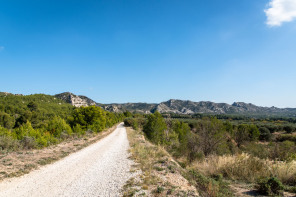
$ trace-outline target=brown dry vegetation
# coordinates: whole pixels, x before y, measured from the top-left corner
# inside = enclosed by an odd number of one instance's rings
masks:
[[[43,149],[37,150],[26,150],[14,152],[3,152],[5,151],[0,152],[0,180],[11,177],[20,176],[26,174],[35,169],[37,169],[41,166],[51,163],[60,159],[89,145],[101,139],[109,134],[115,130],[116,126],[113,127],[101,132],[98,134],[92,133],[88,133],[82,138],[70,138],[60,144],[51,146]]]
[[[199,196],[196,190],[182,175],[184,171],[172,158],[165,150],[163,147],[158,146],[154,145],[147,141],[146,141],[142,132],[127,128],[128,138],[130,143],[131,149],[130,147],[131,158],[137,163],[132,170],[140,172],[137,176],[129,180],[124,189],[124,196]]]
[[[252,156],[248,154],[242,153],[244,154],[232,155],[228,155],[220,156],[212,155],[208,157],[203,161],[197,161],[192,164],[191,168],[200,170],[204,174],[208,176],[214,176],[218,174],[233,181],[234,181],[230,186],[236,196],[248,196],[257,195],[256,191],[254,191],[254,187],[253,183],[257,180],[263,177],[270,177],[274,176],[278,178],[281,182],[287,185],[296,185],[296,161],[283,162],[285,161],[273,161],[265,159],[260,159]],[[287,192],[284,192],[284,196],[295,196],[295,194]],[[250,183],[248,184],[243,184],[243,182]]]
[[[207,158],[201,162],[194,162],[193,166],[201,171],[206,174],[212,176],[212,175],[221,174],[226,177],[232,180],[240,180],[247,181],[252,183],[261,177],[266,177],[275,176],[279,178],[283,183],[290,185],[296,183],[296,162],[294,161],[289,162],[264,160],[251,156],[248,154],[242,153],[244,154],[218,156],[212,155]]]

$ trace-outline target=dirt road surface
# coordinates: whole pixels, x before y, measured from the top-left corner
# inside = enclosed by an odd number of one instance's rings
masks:
[[[95,143],[52,164],[43,167],[19,178],[14,178],[6,180],[0,183],[0,196],[3,197],[28,197],[50,196],[54,197],[59,196],[72,197],[113,196],[120,196],[120,191],[125,183],[132,175],[129,170],[133,162],[128,159],[128,152],[129,144],[123,123],[121,123],[116,130],[106,137]]]

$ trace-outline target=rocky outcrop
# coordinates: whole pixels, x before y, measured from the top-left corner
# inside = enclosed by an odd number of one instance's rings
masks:
[[[73,95],[75,94],[68,92],[64,92],[66,93],[63,93],[55,95],[56,98],[63,100],[66,102],[71,104],[76,107],[87,106],[96,105],[96,102],[92,100],[85,96],[81,96]]]
[[[23,94],[14,94],[6,92],[0,92],[0,96],[5,96],[12,95],[19,96],[23,96]]]
[[[142,113],[150,113],[156,111],[154,110],[157,105],[157,104],[139,103],[125,103],[123,104],[97,104],[99,105],[104,109],[113,112],[121,112],[128,111]]]

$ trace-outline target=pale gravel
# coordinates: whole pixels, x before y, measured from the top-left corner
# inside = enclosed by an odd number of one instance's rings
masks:
[[[129,155],[128,153],[129,143],[127,137],[126,130],[122,123],[121,123],[114,132],[97,142],[52,164],[43,167],[19,178],[15,178],[4,181],[0,183],[0,197],[38,197],[42,196],[55,197],[59,196],[68,197],[78,197],[121,196],[121,189],[125,184],[133,175],[130,171],[132,163],[134,162],[128,159]]]

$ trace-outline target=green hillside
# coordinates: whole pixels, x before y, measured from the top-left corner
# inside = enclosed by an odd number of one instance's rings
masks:
[[[112,126],[123,119],[124,115],[122,114],[108,112],[97,106],[93,106],[77,108],[53,96],[41,94],[29,95],[17,95],[6,93],[0,93],[0,150],[11,150],[35,148],[40,148],[55,144],[72,137],[81,137],[87,132],[97,133]]]
[[[17,95],[2,93],[0,93],[0,125],[9,128],[9,129],[15,127],[20,126],[20,125],[29,121],[32,123],[33,127],[38,128],[45,124],[52,118],[55,116],[58,116],[64,119],[66,119],[70,116],[72,111],[73,111],[74,107],[67,103],[61,100],[49,95],[39,94],[23,96],[24,95]]]

